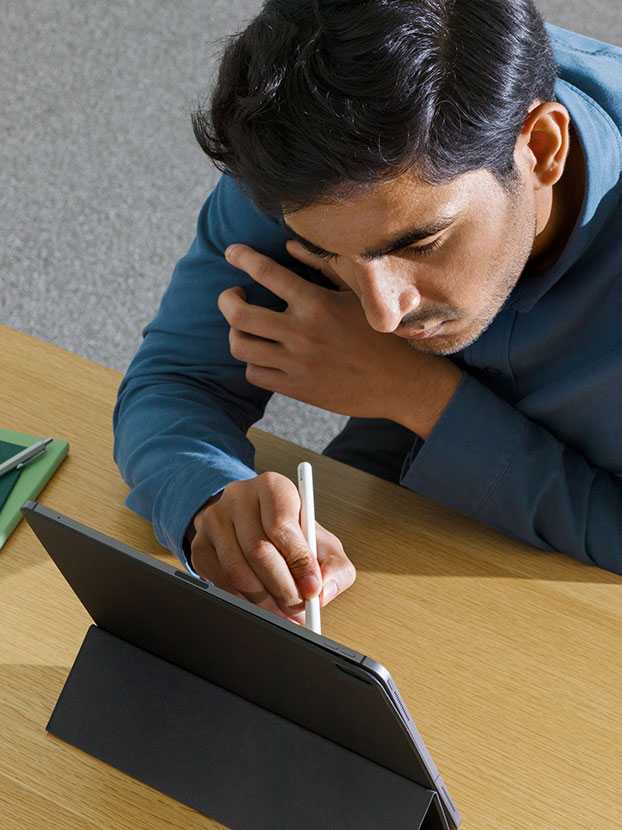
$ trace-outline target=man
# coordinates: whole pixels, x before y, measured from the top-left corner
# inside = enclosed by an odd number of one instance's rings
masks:
[[[322,605],[352,584],[356,572],[337,538],[318,525],[319,565],[311,558],[299,525],[299,499],[293,482],[274,472],[256,476],[247,430],[261,416],[272,391],[351,417],[345,429],[325,450],[328,455],[385,477],[546,551],[556,551],[622,573],[622,329],[619,318],[622,301],[622,50],[555,27],[546,28],[530,0],[360,1],[268,0],[258,17],[227,45],[209,110],[193,113],[193,128],[200,145],[224,174],[200,211],[195,240],[174,270],[170,285],[120,388],[115,415],[115,458],[131,487],[127,505],[153,521],[157,537],[197,573],[290,619],[301,621],[303,600],[320,592]]]

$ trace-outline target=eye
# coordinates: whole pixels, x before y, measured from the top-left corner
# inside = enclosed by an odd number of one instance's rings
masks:
[[[425,256],[431,254],[435,250],[439,248],[443,243],[443,238],[438,238],[432,242],[426,245],[420,246],[411,246],[407,249],[413,253],[418,256]]]
[[[323,260],[328,261],[333,260],[337,258],[337,255],[332,253],[316,251],[317,252],[314,252],[317,257]]]
[[[428,256],[443,244],[443,239],[439,237],[428,245],[410,245],[406,248],[403,249],[406,251],[410,251],[417,256]],[[333,254],[317,251],[315,255],[321,259],[330,261],[332,259],[337,259],[337,254]]]
[[[416,256],[425,256],[430,254],[437,249],[443,244],[444,238],[440,237],[427,245],[417,246],[413,245],[402,249],[413,252]],[[325,261],[335,260],[338,256],[332,253],[316,251],[314,252],[317,257]]]

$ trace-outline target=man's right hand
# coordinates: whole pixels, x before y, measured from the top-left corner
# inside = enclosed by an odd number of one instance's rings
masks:
[[[322,607],[353,584],[357,574],[339,539],[316,522],[317,560],[310,551],[300,525],[300,499],[296,485],[287,477],[275,472],[266,472],[250,480],[236,481],[227,485],[219,496],[207,503],[194,517],[195,536],[191,545],[191,565],[201,577],[210,580],[220,587],[279,615],[300,623],[304,622],[304,600],[319,595]]]

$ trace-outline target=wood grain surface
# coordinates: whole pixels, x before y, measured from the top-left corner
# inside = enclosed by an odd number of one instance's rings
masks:
[[[257,450],[257,470],[273,469],[295,479],[297,461],[310,460],[314,466],[317,519],[340,537],[359,574],[353,587],[323,610],[323,633],[378,660],[390,669],[463,816],[463,830],[619,830],[622,826],[622,650],[620,642],[622,578],[557,554],[546,554],[514,541],[408,491],[255,429],[250,433]],[[44,728],[88,625],[89,617],[23,521],[0,554],[0,829],[5,830],[144,830],[217,828],[221,826],[47,734]],[[70,454],[38,500],[139,549],[175,564],[176,560],[156,542],[150,524],[123,506],[127,490],[113,461],[111,416],[121,374],[28,336],[0,326],[0,426],[42,436],[64,437],[70,441]]]

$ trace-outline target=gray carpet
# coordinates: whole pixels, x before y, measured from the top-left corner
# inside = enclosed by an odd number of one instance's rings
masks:
[[[240,28],[260,7],[258,0],[134,0],[130,3],[113,0],[1,0],[0,41],[0,321],[123,371],[139,343],[141,327],[152,317],[176,260],[186,251],[193,237],[197,212],[218,176],[195,143],[188,115],[213,76],[221,37]],[[323,448],[346,419],[275,395],[260,426],[315,450]],[[622,45],[622,21],[617,0],[545,0],[539,6],[550,21]]]

